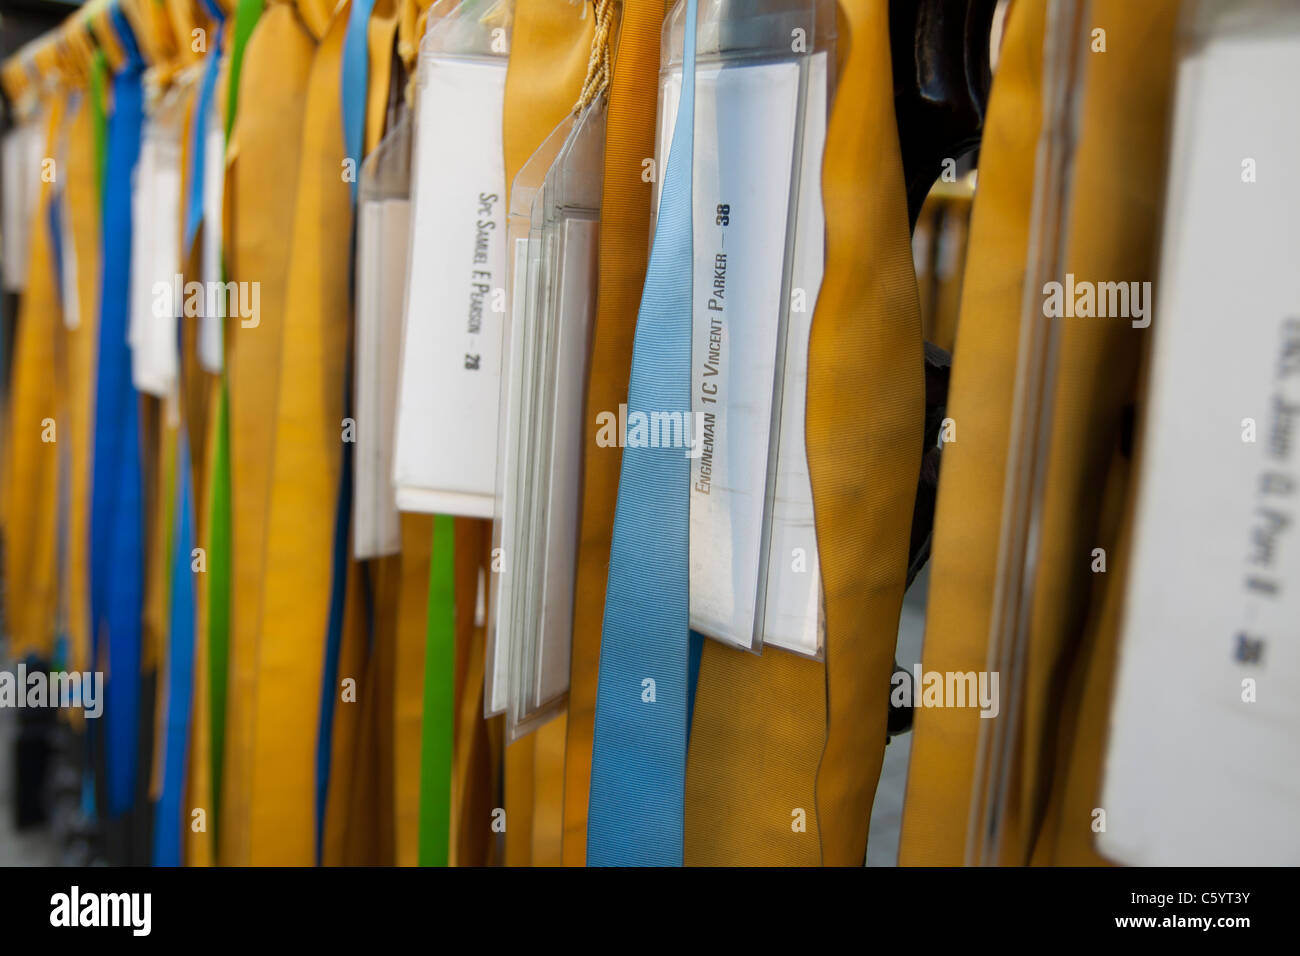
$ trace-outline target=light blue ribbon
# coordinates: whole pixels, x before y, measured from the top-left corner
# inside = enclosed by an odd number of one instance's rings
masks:
[[[353,164],[353,175],[350,182],[352,199],[356,201],[364,141],[364,130],[366,115],[368,72],[368,25],[375,0],[354,0],[350,10],[348,27],[345,34],[342,63],[342,108],[344,139],[347,156]]]
[[[688,605],[689,467],[685,447],[628,447],[624,449],[613,531],[596,701],[587,849],[588,865],[681,865],[683,861],[684,791],[690,699]],[[635,336],[627,403],[629,415],[668,412],[689,421],[692,306],[692,184],[697,0],[688,0],[685,21],[681,93]]]

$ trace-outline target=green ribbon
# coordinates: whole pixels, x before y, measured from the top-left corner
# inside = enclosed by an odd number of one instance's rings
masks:
[[[213,465],[213,485],[211,495],[208,532],[209,560],[208,646],[209,654],[210,766],[213,808],[213,841],[218,840],[220,831],[229,649],[229,620],[231,560],[231,504],[228,417],[228,389],[223,375],[218,411],[217,434]]]
[[[92,58],[91,81],[91,101],[93,112],[93,128],[97,195],[98,205],[102,208],[105,189],[107,154],[107,110],[105,93],[108,70],[105,55],[101,49],[96,48]]]
[[[227,107],[225,121],[225,135],[228,143],[237,109],[238,101],[238,80],[241,73],[245,48],[249,38],[264,9],[264,0],[240,0],[235,13],[234,34],[230,57],[229,82],[227,93]]]
[[[454,517],[439,515],[435,517],[430,567],[421,750],[419,834],[418,863],[422,866],[447,866],[449,857],[451,784],[454,718],[455,602]]]

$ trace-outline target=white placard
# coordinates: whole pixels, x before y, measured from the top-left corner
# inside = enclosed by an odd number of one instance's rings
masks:
[[[505,279],[505,180],[501,130],[506,60],[431,58],[422,63],[413,160],[411,262],[406,308],[394,467],[397,503],[404,510],[488,518],[493,516]]]
[[[1300,80],[1300,35],[1270,28],[1267,33],[1210,35],[1179,65],[1172,157],[1159,277],[1155,287],[1154,349],[1141,449],[1130,576],[1120,629],[1119,661],[1100,801],[1107,825],[1096,841],[1106,857],[1134,865],[1300,864],[1300,526],[1300,217],[1300,181],[1294,174],[1300,124],[1282,120]]]
[[[179,375],[177,319],[184,305],[184,287],[180,280],[181,151],[172,128],[152,119],[145,122],[140,156],[134,173],[131,297],[127,339],[132,351],[132,378],[136,389],[159,397],[167,395],[176,385]]]

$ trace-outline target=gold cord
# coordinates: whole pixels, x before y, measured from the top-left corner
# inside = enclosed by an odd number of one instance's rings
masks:
[[[586,76],[580,96],[574,107],[574,112],[580,112],[608,88],[610,80],[611,47],[614,18],[614,0],[592,0],[595,19],[595,28]]]

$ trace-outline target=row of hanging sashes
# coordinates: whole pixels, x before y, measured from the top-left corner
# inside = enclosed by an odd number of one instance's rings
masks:
[[[490,774],[472,782],[464,759],[483,739],[465,726],[483,726],[475,700],[465,706],[464,652],[468,644],[471,669],[483,668],[485,707],[504,704],[513,734],[546,715],[548,692],[568,677],[568,713],[506,749],[505,801],[501,814],[508,862],[859,862],[883,742],[884,699],[906,560],[907,500],[920,448],[909,425],[920,336],[900,315],[915,315],[886,66],[888,43],[884,4],[848,5],[849,23],[865,43],[854,48],[885,57],[844,62],[836,92],[837,111],[824,135],[806,105],[820,66],[816,42],[797,63],[793,143],[782,156],[798,157],[807,144],[826,134],[823,197],[827,201],[825,272],[808,349],[807,458],[816,501],[824,611],[815,618],[821,655],[798,656],[770,648],[758,654],[736,652],[719,640],[685,639],[689,627],[699,632],[703,614],[687,595],[696,593],[694,493],[679,498],[664,490],[699,482],[701,463],[675,448],[644,447],[626,440],[619,472],[609,466],[618,456],[557,411],[575,402],[560,385],[566,371],[582,364],[582,349],[572,343],[567,316],[575,319],[578,339],[591,338],[587,412],[601,408],[599,397],[615,408],[624,395],[619,373],[601,361],[605,355],[631,356],[626,415],[693,411],[691,396],[704,377],[693,358],[708,354],[711,343],[700,332],[714,327],[691,318],[707,292],[722,305],[724,296],[752,294],[773,277],[747,274],[743,263],[768,251],[756,236],[727,231],[739,203],[719,202],[720,169],[737,174],[751,165],[726,154],[727,137],[690,141],[702,131],[731,129],[721,117],[735,121],[739,154],[751,160],[755,176],[781,164],[766,153],[769,137],[746,141],[745,106],[752,106],[743,76],[763,84],[768,94],[791,90],[780,62],[711,73],[705,60],[694,70],[691,33],[668,32],[667,64],[685,60],[686,72],[667,70],[660,93],[664,107],[656,152],[647,120],[619,110],[654,102],[659,15],[630,4],[622,11],[620,54],[611,65],[593,57],[595,75],[610,73],[608,118],[592,111],[605,101],[582,90],[577,67],[566,92],[585,108],[572,112],[557,96],[554,116],[539,116],[534,106],[526,121],[512,122],[512,84],[553,90],[559,32],[537,29],[547,19],[524,2],[516,9],[507,63],[491,10],[474,11],[466,24],[452,10],[442,31],[431,24],[418,77],[414,149],[408,168],[402,140],[411,131],[398,120],[361,173],[357,303],[357,454],[377,457],[380,468],[358,467],[354,544],[362,547],[365,527],[380,551],[393,539],[391,488],[384,480],[388,455],[395,460],[395,497],[403,509],[424,499],[437,511],[484,508],[482,485],[465,480],[468,463],[409,457],[403,472],[404,429],[411,430],[404,412],[412,389],[425,408],[456,407],[455,421],[423,416],[445,443],[447,434],[459,434],[458,454],[494,444],[481,427],[497,435],[495,487],[501,501],[492,544],[436,518],[428,595],[419,813],[402,816],[413,789],[394,760],[395,829],[418,833],[422,859],[449,853],[444,833],[461,842],[477,828],[469,794],[483,797]],[[1097,860],[1092,841],[1099,838],[1116,858],[1159,859],[1195,815],[1194,805],[1152,838],[1131,822],[1117,836],[1097,836],[1095,812],[1079,816],[1082,805],[1096,803],[1101,781],[1100,721],[1105,720],[1114,643],[1114,587],[1088,595],[1087,580],[1067,563],[1068,552],[1096,540],[1084,531],[1099,520],[1115,535],[1126,477],[1107,483],[1104,508],[1095,484],[1084,479],[1104,458],[1107,436],[1119,436],[1124,389],[1094,395],[1093,402],[1069,403],[1057,415],[1084,416],[1096,444],[1049,460],[1058,480],[1050,482],[1047,509],[1067,524],[1056,541],[1065,542],[1030,581],[1011,582],[1031,592],[1043,588],[1051,613],[1016,627],[1022,656],[1011,653],[1007,669],[1028,695],[1009,764],[975,767],[983,727],[973,712],[921,710],[910,786],[903,861],[948,860],[956,863],[966,850],[971,795],[995,784],[1002,789],[989,810],[1004,828],[992,847],[977,847],[977,857],[1010,862]],[[1070,262],[1076,257],[1106,273],[1106,262],[1119,272],[1121,251],[1142,263],[1154,231],[1153,200],[1162,160],[1160,131],[1168,97],[1175,3],[1136,11],[1104,6],[1110,22],[1112,69],[1092,68],[1083,94],[1083,137],[1074,161],[1076,178],[1092,188],[1076,195],[1106,211],[1101,221],[1077,214],[1062,241]],[[429,122],[447,122],[446,110],[468,130],[476,128],[484,104],[500,101],[509,214],[492,212],[503,193],[488,187],[461,198],[461,216],[474,206],[473,265],[509,275],[500,364],[507,388],[459,407],[440,389],[458,372],[482,371],[484,324],[493,316],[491,281],[470,282],[468,312],[457,309],[459,339],[425,347],[447,355],[444,379],[398,372],[396,391],[366,390],[366,368],[411,362],[410,320],[401,333],[394,323],[394,281],[371,281],[402,258],[382,251],[409,243],[412,262],[427,264],[397,277],[396,286],[435,296],[440,271],[449,276],[454,252],[441,250],[446,235],[422,234],[421,175],[447,174],[449,164],[463,175],[487,178],[491,151],[481,161],[427,159],[419,137]],[[1045,123],[1043,133],[1025,118],[1053,90],[1043,64],[1082,39],[1078,5],[1051,4],[1051,19],[1031,4],[1015,4],[1006,40],[1011,65],[999,74],[982,163],[981,196],[989,196],[972,225],[972,255],[985,257],[980,279],[965,293],[962,327],[980,330],[958,335],[961,356],[995,344],[1003,357],[987,368],[1014,361],[1023,333],[989,339],[989,327],[1020,315],[1020,279],[1025,274],[1031,188],[1043,191],[1045,175],[1027,166],[1034,141],[1059,134]],[[969,409],[957,420],[973,424],[975,459],[948,451],[936,546],[935,594],[953,598],[936,605],[927,635],[926,667],[958,663],[977,670],[989,653],[990,578],[998,564],[997,516],[971,504],[998,498],[1003,468],[990,472],[986,453],[1017,445],[1007,433],[1013,374],[994,389],[986,379],[965,387],[956,380],[954,406]],[[1071,381],[1099,363],[1125,356],[1128,369],[1135,369],[1140,340],[1116,327],[1064,326],[1069,339],[1058,374]],[[821,273],[821,262],[801,272],[799,226],[807,216],[789,189],[785,238],[792,243],[775,260],[782,265],[778,333],[798,335],[795,278]],[[557,602],[551,589],[558,568],[566,572],[573,559],[553,531],[557,517],[580,511],[575,600]],[[347,642],[331,626],[316,643],[326,651],[320,713],[324,721],[336,708],[329,690],[340,673],[348,673]],[[645,187],[643,154],[693,156],[649,177],[662,191],[656,205],[636,190]],[[763,40],[763,31],[702,30],[710,54],[726,49],[729,36],[744,50]],[[366,419],[383,422],[385,401],[396,416],[393,449],[365,445]],[[571,466],[564,449],[586,444],[581,498],[558,473]],[[343,802],[332,790],[328,772],[317,781],[317,823],[324,822],[328,845],[329,810]],[[490,664],[481,645],[458,641],[475,604],[475,618],[489,623]],[[1106,778],[1107,792],[1140,803],[1140,775]],[[569,648],[547,643],[572,615],[572,666],[557,666],[555,653]],[[275,816],[276,808],[236,792],[252,828]],[[1129,136],[1141,145],[1118,170],[1107,148],[1112,136]],[[643,276],[645,222],[633,213],[658,206],[653,251]],[[279,706],[277,716],[288,712],[281,700],[266,694],[269,671],[265,653],[253,678],[260,700]],[[768,467],[780,479],[786,420],[769,444]],[[1044,693],[1061,673],[1072,687],[1062,704],[1044,705]],[[392,657],[376,666],[392,667],[399,718],[405,678],[411,675]],[[462,95],[435,102],[426,94],[430,83],[458,87]],[[1134,70],[1149,79],[1149,97],[1134,101],[1130,85]],[[497,399],[499,427],[481,425],[482,403]],[[779,529],[763,514],[760,528],[760,557]],[[602,165],[593,143],[602,120],[610,124]],[[298,201],[296,219],[315,226],[320,210]],[[604,212],[595,251],[589,226],[598,200]],[[337,601],[330,603],[327,624],[357,613]],[[338,721],[320,745],[342,755]],[[710,224],[726,254],[703,243],[701,221]],[[251,848],[264,859],[290,858],[258,841]],[[492,232],[506,232],[506,252],[493,259]],[[763,621],[765,644],[772,641],[766,622],[771,603],[744,619]],[[896,201],[863,204],[864,187]],[[788,383],[800,370],[787,363],[773,384]],[[1136,744],[1131,735],[1111,739],[1116,754]],[[401,516],[404,566],[411,515]],[[1200,25],[1208,34],[1216,19],[1202,7]],[[817,177],[816,163],[785,181]],[[790,395],[773,387],[771,404],[789,403]],[[589,174],[603,172],[604,188],[596,195]],[[664,119],[695,113],[695,123],[681,125]],[[594,257],[600,296],[589,294]],[[627,320],[632,304],[643,305],[635,327]],[[864,277],[861,262],[889,265]],[[836,618],[866,623],[845,628],[837,636]],[[392,739],[410,749],[413,735],[398,732]],[[502,639],[501,620],[522,622]],[[461,566],[466,551],[477,556],[468,574]],[[297,232],[290,260],[310,234]],[[765,102],[764,123],[782,115]],[[739,192],[763,215],[753,190]],[[508,588],[497,576],[521,569]],[[994,549],[981,560],[972,540]],[[1098,615],[1074,614],[1097,600]],[[551,57],[531,60],[525,52],[547,50]],[[226,346],[232,375],[237,343]],[[1058,44],[1043,59],[1044,36]],[[436,322],[417,330],[437,338]],[[370,664],[383,655],[382,643],[375,643]],[[231,660],[231,691],[241,687]],[[315,423],[322,438],[333,422]],[[861,180],[863,164],[879,174]],[[1123,543],[1114,550],[1121,562],[1128,555]],[[398,335],[409,337],[405,347],[393,348]],[[530,126],[531,139],[521,143],[520,131]],[[985,496],[972,481],[990,482]],[[818,461],[826,468],[820,494]],[[609,576],[603,602],[598,582]],[[318,752],[315,769],[330,765]],[[319,370],[305,381],[320,386]],[[235,710],[236,692],[223,705]],[[320,482],[321,501],[332,490]],[[1112,233],[1126,237],[1121,250]],[[566,324],[555,323],[555,314],[566,315]]]
[[[501,4],[446,4],[429,12],[416,78],[416,120],[370,92],[371,123],[377,111],[388,130],[360,173],[357,272],[356,417],[340,420],[345,457],[356,442],[354,557],[372,559],[402,552],[398,509],[485,518],[498,510],[490,566],[479,566],[472,612],[482,628],[488,592],[484,712],[505,713],[508,740],[555,714],[567,690],[579,503],[583,399],[592,308],[613,6],[540,11],[545,30],[562,26],[593,51],[579,99],[512,180],[508,223],[501,129],[509,58],[511,9]],[[125,302],[114,302],[114,317],[127,328],[121,354],[100,344],[100,379],[118,376],[112,397],[127,397],[129,386],[158,398],[176,443],[157,457],[159,488],[174,489],[155,524],[155,543],[172,556],[159,574],[167,662],[160,692],[156,860],[174,863],[180,857],[176,823],[185,790],[205,774],[216,804],[241,795],[225,793],[217,781],[233,766],[234,748],[220,746],[242,689],[237,636],[227,615],[246,603],[222,534],[239,511],[239,484],[222,480],[247,436],[229,432],[229,386],[236,373],[223,376],[228,335],[261,328],[272,289],[229,268],[239,251],[222,251],[223,194],[238,139],[227,147],[241,83],[230,64],[242,64],[252,8],[228,47],[222,10],[208,9],[217,47],[186,71],[141,76],[149,56],[130,50],[118,75],[128,77],[127,96],[107,106],[110,127],[105,150],[136,148],[131,191],[104,187],[102,236],[132,234],[130,245],[106,244],[102,303],[117,299],[110,277],[129,289]],[[815,658],[821,649],[817,556],[802,439],[803,361],[784,371],[784,354],[803,355],[820,269],[820,203],[815,188],[826,114],[827,38],[787,56],[787,23],[805,24],[815,36],[813,9],[786,11],[759,44],[739,32],[701,72],[705,124],[719,125],[723,150],[761,148],[762,163],[726,186],[726,167],[714,149],[696,203],[727,226],[724,200],[746,197],[757,207],[749,230],[734,230],[730,251],[709,255],[704,267],[732,259],[732,292],[720,280],[711,295],[714,311],[759,309],[771,319],[765,341],[723,361],[719,319],[702,332],[712,352],[701,394],[722,410],[692,414],[679,400],[641,409],[613,402],[597,446],[616,456],[621,446],[672,449],[704,494],[698,539],[734,537],[719,553],[694,559],[703,576],[718,567],[692,623],[737,646],[756,649],[766,641]],[[451,774],[451,741],[434,739],[455,722],[452,520],[439,517],[433,532],[422,736],[422,789],[439,787]],[[340,481],[316,754],[317,855],[321,854],[343,614],[349,481],[346,461],[337,469]],[[37,177],[33,160],[54,144],[65,159],[66,133],[62,119],[41,110],[11,141],[25,164],[6,179],[26,182]],[[637,702],[655,703],[662,682],[681,744],[686,672],[635,681]],[[120,781],[111,815],[131,802],[125,729],[138,721],[124,712],[119,733],[107,735],[110,777]],[[680,97],[686,14],[678,10],[672,101],[664,112],[658,164],[665,164]],[[467,313],[402,321],[411,304],[448,301],[469,291]],[[119,607],[134,602],[151,578],[137,533],[124,566],[139,564],[146,573],[115,591]],[[797,556],[768,572],[774,493],[762,486],[772,468],[782,496],[775,519],[778,552]],[[420,148],[419,130],[462,130],[464,149]],[[187,407],[195,390],[209,424],[204,449],[193,445]],[[202,692],[209,698],[208,761],[196,760]],[[757,125],[773,103],[786,111],[773,143]],[[57,283],[76,285],[76,261],[55,249]],[[730,439],[734,464],[714,444],[747,426],[754,440],[747,449]],[[798,220],[802,258],[793,276],[781,276]],[[111,30],[131,45],[137,39],[121,9],[109,11]],[[56,185],[40,202],[52,215],[65,215],[64,193]],[[689,220],[675,277],[691,280]],[[196,508],[191,468],[216,478]],[[359,118],[343,105],[343,127],[348,140],[360,138]],[[123,524],[139,523],[141,498],[116,511]],[[750,423],[738,419],[766,390],[768,407]],[[206,629],[207,657],[195,659],[194,622]],[[77,330],[74,296],[61,308],[65,330]],[[728,369],[767,363],[753,384]],[[728,390],[751,393],[734,402],[736,425],[727,428]],[[776,52],[778,61],[748,64],[737,57]],[[658,187],[652,159],[637,180]],[[207,513],[207,534],[195,536],[195,512]],[[793,311],[796,329],[787,348],[783,325]],[[736,490],[737,510],[712,502]],[[785,177],[776,193],[764,188],[764,176]],[[275,449],[273,473],[293,449]],[[742,105],[735,138],[725,125]],[[344,92],[351,77],[344,34]],[[780,308],[787,291],[799,303],[792,311]],[[139,490],[138,473],[115,484]],[[468,272],[455,250],[473,252]],[[790,199],[810,176],[796,210]],[[187,351],[185,319],[196,319]],[[689,199],[689,170],[677,174]],[[781,390],[795,397],[781,414]],[[463,236],[444,225],[463,221]]]
[[[400,825],[404,862],[414,862],[420,830],[436,834],[421,858],[487,860],[490,833],[448,847],[449,809],[436,799],[420,803],[420,685],[404,688],[404,713],[392,714],[394,620],[386,619],[378,652],[367,653],[365,583],[388,618],[401,605],[400,635],[422,656],[432,521],[413,531],[412,564],[425,561],[421,583],[395,563],[362,571],[346,562],[347,521],[327,521],[324,574],[300,558],[326,496],[329,515],[349,513],[342,466],[303,467],[300,426],[317,408],[293,400],[298,393],[337,394],[334,442],[343,416],[351,199],[337,159],[340,115],[363,115],[372,85],[387,96],[398,11],[244,2],[239,8],[90,4],[39,57],[41,88],[32,89],[24,64],[6,66],[10,98],[28,108],[42,163],[14,175],[9,159],[26,151],[6,146],[6,183],[19,181],[37,197],[23,246],[30,249],[7,422],[56,406],[65,439],[56,473],[49,455],[14,431],[5,500],[7,554],[32,554],[32,562],[7,561],[11,588],[35,600],[8,604],[14,651],[109,672],[109,700],[102,734],[91,734],[91,762],[107,771],[88,808],[110,824],[152,803],[156,862],[384,862],[396,859]],[[223,326],[206,315],[159,333],[159,293],[145,281],[169,257],[185,278],[255,276],[270,333],[222,343]],[[139,727],[141,672],[160,678],[156,727]],[[374,771],[376,738],[404,741],[403,762]],[[303,302],[316,327],[281,337],[290,299]],[[417,10],[402,10],[402,48],[415,60]],[[322,480],[302,511],[295,472]],[[327,328],[333,367],[320,370],[311,357]],[[57,294],[62,279],[77,290],[78,323]],[[46,494],[58,477],[71,483],[66,511]],[[344,202],[322,203],[323,183],[341,182]],[[351,688],[338,695],[324,684],[324,665]],[[227,221],[242,224],[220,243],[224,184]],[[255,90],[254,108],[238,113],[240,91]],[[368,32],[383,36],[367,69]],[[86,538],[87,513],[107,528]],[[277,468],[284,477],[271,502],[268,485]],[[324,316],[311,300],[344,304]],[[491,745],[481,732],[469,738],[480,752]],[[136,793],[138,767],[153,784]],[[338,385],[309,384],[317,370]],[[372,150],[383,123],[369,129]],[[276,443],[277,426],[294,436]],[[176,143],[178,112],[186,127]]]

